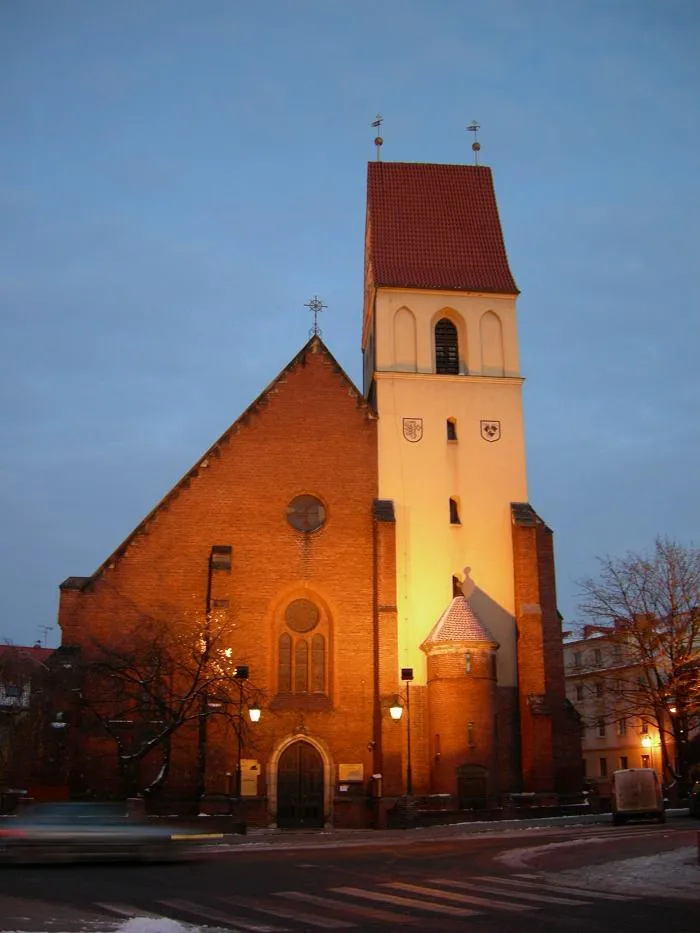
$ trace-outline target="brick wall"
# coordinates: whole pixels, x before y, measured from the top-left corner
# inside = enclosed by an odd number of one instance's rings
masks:
[[[309,735],[326,749],[336,775],[338,763],[362,763],[366,777],[383,768],[382,751],[387,755],[387,777],[394,782],[399,764],[397,742],[376,733],[385,720],[377,716],[380,693],[396,692],[396,654],[393,523],[376,521],[373,510],[377,489],[376,418],[318,340],[314,340],[223,436],[90,579],[72,578],[62,587],[59,617],[64,644],[79,644],[88,658],[98,641],[107,644],[142,619],[153,619],[195,629],[204,621],[211,547],[230,544],[232,551],[231,571],[212,574],[211,597],[217,604],[217,618],[230,627],[232,658],[250,667],[249,686],[264,698],[262,719],[250,734],[255,748],[245,750],[244,757],[258,757],[262,765],[260,788],[266,787],[266,764],[290,735]],[[314,599],[328,625],[328,675],[330,703],[327,708],[277,698],[277,646],[287,603],[298,596]],[[298,494],[316,494],[326,506],[326,525],[312,535],[296,531],[285,521],[288,502]],[[196,729],[178,735],[171,784],[183,791],[193,789],[196,769]],[[209,752],[218,772],[234,769],[235,741]]]
[[[516,622],[518,633],[518,702],[520,725],[522,782],[525,791],[563,791],[580,789],[578,774],[581,757],[578,723],[573,712],[566,703],[561,625],[556,605],[555,573],[552,532],[528,504],[514,504],[513,509],[513,537],[515,584]]]

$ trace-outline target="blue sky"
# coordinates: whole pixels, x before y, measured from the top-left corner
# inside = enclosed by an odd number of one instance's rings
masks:
[[[700,5],[694,0],[197,0],[6,0],[0,3],[0,421],[0,639],[58,644],[57,586],[68,575],[89,575],[304,344],[311,324],[304,302],[317,293],[328,306],[321,319],[324,341],[359,386],[366,161],[374,157],[372,118],[384,114],[384,160],[470,162],[469,121],[481,122],[482,162],[492,166],[510,262],[520,289],[519,312],[531,503],[555,530],[560,608],[568,624],[577,618],[575,580],[596,571],[596,556],[648,549],[657,533],[690,545],[700,539],[699,317],[697,279],[700,266]]]

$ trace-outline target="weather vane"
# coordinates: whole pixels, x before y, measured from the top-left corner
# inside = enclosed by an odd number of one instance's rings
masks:
[[[374,140],[376,148],[376,160],[381,162],[381,147],[383,144],[383,138],[381,135],[377,135]],[[383,122],[383,117],[378,113],[375,118],[375,119],[370,125],[377,130],[379,130]]]
[[[318,324],[318,314],[328,307],[316,296],[315,296],[304,305],[313,313],[313,325],[310,331],[310,336],[321,336],[322,332]]]
[[[474,152],[475,165],[479,165],[478,158],[478,154],[481,147],[478,141],[477,134],[480,129],[480,125],[474,120],[465,128],[474,134],[474,141],[471,147]]]

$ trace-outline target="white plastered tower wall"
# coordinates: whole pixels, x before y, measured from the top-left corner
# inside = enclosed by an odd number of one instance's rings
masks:
[[[516,685],[514,580],[511,503],[527,501],[526,462],[519,363],[515,296],[451,291],[386,288],[376,290],[373,310],[375,403],[379,414],[379,497],[395,501],[397,543],[397,603],[400,666],[413,667],[417,683],[425,683],[425,658],[419,646],[452,597],[452,577],[470,567],[478,612],[501,646],[498,652],[498,681],[501,686]],[[459,374],[436,374],[434,333],[436,321],[447,317],[457,328],[459,348]],[[422,438],[411,442],[404,434],[404,419],[422,419]],[[482,434],[482,422],[500,422],[500,439],[487,441]],[[450,523],[449,498],[457,500],[460,524]],[[447,419],[454,419],[457,440],[447,439]]]

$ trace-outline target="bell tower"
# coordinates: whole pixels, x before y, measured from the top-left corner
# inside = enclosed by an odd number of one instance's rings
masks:
[[[516,687],[515,603],[511,503],[528,501],[516,314],[517,290],[506,255],[490,169],[484,166],[375,162],[368,164],[363,341],[365,392],[379,413],[379,497],[394,500],[397,538],[397,590],[400,664],[415,668],[417,682],[425,683],[426,665],[420,645],[452,599],[452,579],[468,563],[473,580],[472,607],[501,646],[498,657],[498,685]]]

